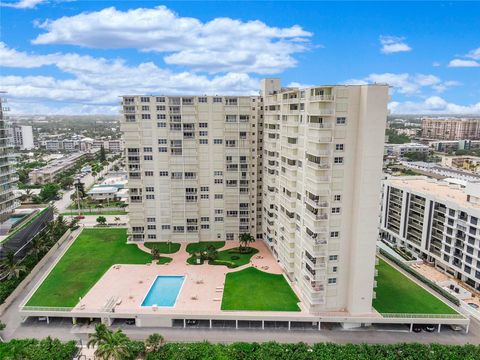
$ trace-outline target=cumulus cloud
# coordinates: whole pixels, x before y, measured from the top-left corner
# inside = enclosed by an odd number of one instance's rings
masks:
[[[30,54],[9,48],[4,44],[0,44],[0,65],[5,67],[28,68],[54,65],[63,73],[67,75],[67,79],[57,79],[51,76],[24,76],[8,75],[0,77],[2,89],[8,91],[8,96],[14,100],[11,107],[13,111],[23,113],[25,109],[17,109],[12,105],[16,102],[31,103],[57,102],[60,108],[66,103],[74,104],[73,109],[81,109],[83,114],[90,109],[92,113],[98,113],[98,108],[110,112],[118,111],[117,103],[119,96],[130,93],[177,94],[258,94],[259,80],[251,77],[247,74],[232,72],[215,76],[200,75],[192,72],[175,72],[168,69],[162,68],[151,62],[141,63],[135,66],[129,65],[122,59],[113,59],[98,58],[71,53],[67,54],[58,53],[43,55]]]
[[[260,21],[251,21],[245,22],[229,18],[217,18],[204,23],[195,18],[179,16],[163,5],[153,8],[139,8],[122,11],[112,7],[93,12],[87,12],[72,16],[67,16],[54,20],[48,20],[36,26],[46,31],[33,40],[33,44],[67,44],[93,48],[133,48],[146,51],[165,53],[164,61],[168,64],[185,66],[191,69],[212,72],[251,72],[263,74],[273,74],[295,66],[296,62],[292,55],[307,50],[312,33],[305,31],[299,25],[283,28],[271,27]]]
[[[457,67],[455,68],[462,67],[480,67],[480,63],[474,60],[458,59],[454,59],[449,62],[448,67]]]
[[[22,0],[13,3],[9,2],[4,2],[0,3],[0,5],[6,7],[10,7],[20,9],[30,9],[35,8],[38,4],[43,3],[46,1],[44,0]]]
[[[477,59],[475,60],[480,60],[480,47],[470,51],[466,56],[470,58]]]
[[[408,52],[412,50],[412,48],[405,42],[405,38],[403,37],[391,36],[380,36],[380,43],[382,47],[380,51],[385,54],[388,54],[402,52]]]
[[[392,113],[401,114],[417,114],[421,113],[426,114],[480,114],[480,102],[469,105],[460,105],[448,102],[444,99],[438,96],[431,96],[420,102],[411,102],[413,101],[400,102],[394,101],[389,103],[389,108]]]
[[[432,89],[437,92],[442,92],[450,87],[460,85],[460,83],[456,81],[443,81],[435,75],[427,74],[419,74],[399,73],[401,74],[393,73],[373,73],[362,79],[352,79],[345,81],[346,84],[357,85],[372,83],[385,83],[389,85],[393,88],[393,92],[397,92],[401,94],[410,95],[420,94],[423,89]]]

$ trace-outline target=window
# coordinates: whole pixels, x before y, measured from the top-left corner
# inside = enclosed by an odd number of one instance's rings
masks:
[[[223,222],[224,218],[222,217],[215,217],[215,222]]]
[[[200,131],[199,134],[199,136],[208,136],[208,131]]]
[[[144,175],[145,173],[145,176],[153,176],[153,171],[145,171]]]
[[[199,97],[198,100],[199,103],[206,103],[208,102],[208,98],[206,97]]]
[[[200,139],[199,142],[201,145],[208,145],[208,139]]]
[[[216,199],[223,199],[223,194],[215,194],[214,197]]]
[[[146,188],[145,186],[145,191],[148,192],[154,192],[154,187],[147,186]]]
[[[141,116],[143,120],[147,120],[151,119],[151,118],[150,114],[142,114]]]
[[[223,176],[223,171],[214,171],[214,176]]]
[[[156,225],[147,225],[147,229],[150,230],[155,230],[156,229]]]
[[[338,259],[338,255],[330,255],[329,258],[330,261],[337,261]]]
[[[146,197],[147,200],[153,200],[155,199],[155,195],[151,194],[147,194]]]
[[[152,147],[144,147],[143,150],[145,152],[152,152]]]
[[[210,228],[209,224],[201,224],[201,229],[205,230]]]
[[[171,178],[174,179],[182,179],[183,177],[183,173],[181,172],[172,172],[171,174]]]
[[[147,217],[147,222],[154,222],[157,220],[153,217],[154,218],[151,217]]]
[[[214,179],[214,183],[217,184],[223,184],[223,179]]]
[[[333,238],[338,238],[339,236],[339,232],[337,231],[333,231],[330,233],[330,237]]]
[[[199,128],[207,128],[208,127],[208,123],[199,123]]]
[[[166,145],[167,143],[167,139],[158,139],[158,144],[161,145]]]
[[[201,189],[199,190],[204,191],[209,191],[209,187],[207,186],[203,186],[199,188]]]
[[[335,278],[329,278],[328,280],[328,284],[335,284],[337,283],[337,279]]]
[[[169,230],[170,229],[170,225],[162,225],[161,229],[162,227],[162,230]]]
[[[222,98],[220,97],[214,97],[213,100],[214,103],[222,103]]]
[[[341,195],[337,194],[335,195],[334,196],[334,201],[341,201]]]
[[[153,160],[153,156],[151,155],[144,155],[144,160],[149,161],[149,160]]]
[[[156,239],[156,235],[154,234],[148,234],[147,237],[149,239]]]
[[[344,158],[342,157],[335,157],[334,159],[334,163],[337,164],[343,164],[343,162]]]
[[[165,102],[165,97],[156,97],[156,102],[163,103]]]
[[[140,100],[142,102],[149,102],[150,101],[149,97],[141,97]]]
[[[332,272],[336,273],[338,269],[338,267],[337,266],[333,266],[332,268]]]
[[[207,194],[201,194],[201,199],[209,199],[209,195]]]
[[[158,151],[161,153],[166,153],[168,151],[167,147],[158,147]]]
[[[209,217],[201,217],[201,221],[204,222],[208,222],[209,221]]]
[[[161,106],[157,105],[156,107],[157,111],[165,111],[165,106],[163,105],[159,105]]]
[[[338,151],[344,151],[344,144],[336,144],[335,146],[335,150]]]
[[[158,124],[157,122],[157,127],[160,128],[165,128],[166,127],[166,123],[163,123],[159,122]]]
[[[164,177],[168,176],[168,171],[160,171],[159,174],[160,177]]]
[[[346,123],[346,117],[337,117],[336,120],[336,124],[339,125],[345,125]]]
[[[222,144],[223,143],[223,139],[214,139],[214,144]]]
[[[331,209],[331,213],[334,214],[339,214],[340,212],[340,207],[332,207]]]

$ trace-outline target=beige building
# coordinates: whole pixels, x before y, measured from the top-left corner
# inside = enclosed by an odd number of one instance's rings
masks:
[[[449,118],[422,118],[422,137],[430,139],[449,140],[480,140],[480,119]]]
[[[388,85],[322,86],[301,89],[282,89],[279,79],[267,79],[262,82],[261,96],[185,96],[181,97],[147,96],[124,96],[122,129],[126,146],[130,196],[130,239],[140,241],[192,241],[237,239],[240,234],[247,232],[265,241],[292,282],[296,286],[312,312],[348,309],[351,314],[371,313],[374,279],[375,245],[377,234],[384,133],[387,113]]]
[[[86,157],[86,153],[78,152],[55,160],[41,168],[32,170],[29,174],[30,181],[34,184],[43,184],[50,183],[58,181],[58,176],[63,172],[75,166],[78,161]]]
[[[384,240],[390,243],[402,248],[420,258],[430,262],[438,269],[455,277],[474,289],[480,292],[480,182],[474,182],[468,183],[464,186],[451,184],[423,177],[410,177],[394,178],[384,181],[383,198],[383,208],[381,220],[381,235]]]
[[[480,173],[480,157],[470,156],[442,156],[442,159],[441,163],[443,167],[444,166],[466,170],[471,171],[475,173]]]

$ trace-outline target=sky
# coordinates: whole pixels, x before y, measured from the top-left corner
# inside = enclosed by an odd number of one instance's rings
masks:
[[[283,86],[303,86],[329,84],[345,84],[388,83],[391,87],[390,110],[392,114],[480,114],[480,2],[320,2],[280,1],[194,2],[124,1],[0,0],[0,89],[8,92],[7,96],[12,114],[119,114],[119,96],[127,94],[258,94],[259,80],[265,77],[281,77]]]

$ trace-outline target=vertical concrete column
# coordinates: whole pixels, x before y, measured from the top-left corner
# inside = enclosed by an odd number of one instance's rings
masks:
[[[183,327],[186,328],[186,319],[183,319]]]
[[[262,320],[262,329],[266,328],[264,326],[264,320]]]
[[[321,323],[319,320],[318,325],[318,329],[320,332],[321,328]]]
[[[440,333],[441,329],[441,324],[438,324],[438,333]]]
[[[76,317],[73,317],[72,320],[72,324],[75,325],[77,324],[77,320]]]
[[[212,328],[212,321],[210,318],[209,323],[209,327]]]
[[[49,324],[50,323],[49,318],[47,315],[46,320],[47,324]]]
[[[413,323],[411,323],[410,326],[409,332],[412,332],[413,330]]]
[[[238,329],[238,320],[235,320],[236,325],[236,329]]]
[[[288,330],[291,330],[291,321],[288,321]]]

